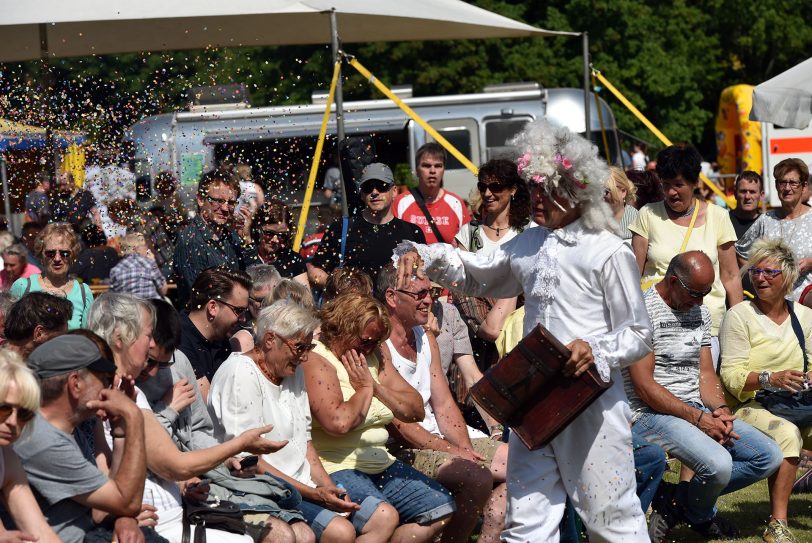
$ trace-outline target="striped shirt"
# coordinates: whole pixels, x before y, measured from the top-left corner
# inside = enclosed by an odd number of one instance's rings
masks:
[[[701,402],[699,387],[700,351],[701,347],[711,347],[711,319],[709,310],[703,305],[693,307],[686,311],[676,310],[667,305],[653,286],[644,293],[644,302],[652,324],[653,340],[655,359],[654,380],[683,402]],[[627,369],[623,369],[624,383],[630,406],[634,412],[639,412],[650,408],[636,395]]]

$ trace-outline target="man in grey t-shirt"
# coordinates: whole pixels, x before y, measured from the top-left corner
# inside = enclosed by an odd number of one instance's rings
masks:
[[[27,362],[42,382],[42,403],[40,411],[32,423],[32,430],[14,444],[14,450],[21,460],[29,481],[45,517],[64,543],[81,543],[87,531],[93,527],[90,509],[95,508],[117,517],[115,531],[118,540],[126,540],[125,531],[130,534],[138,530],[136,516],[140,511],[145,478],[144,422],[140,409],[122,391],[110,389],[116,369],[113,362],[103,358],[95,344],[85,336],[63,335],[44,343],[32,352]],[[113,457],[121,460],[112,463],[108,479],[83,452],[72,434],[78,425],[94,417],[103,412],[111,423],[113,439]]]
[[[626,389],[633,412],[633,433],[652,443],[660,446],[696,473],[692,478],[677,485],[662,483],[653,503],[654,511],[649,522],[649,535],[653,543],[665,541],[670,530],[680,522],[685,522],[705,537],[713,539],[727,539],[739,536],[736,526],[716,514],[715,504],[719,495],[743,488],[772,474],[782,461],[782,454],[775,442],[744,422],[735,419],[725,402],[722,386],[713,368],[710,345],[710,313],[701,301],[711,290],[715,277],[713,266],[708,256],[697,250],[674,256],[663,279],[644,294],[644,300],[652,325],[654,351],[624,372]]]

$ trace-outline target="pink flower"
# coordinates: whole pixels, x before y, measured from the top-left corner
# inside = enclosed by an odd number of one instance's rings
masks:
[[[567,158],[563,158],[561,162],[561,163],[565,170],[569,170],[572,166],[572,162],[568,159]]]
[[[531,159],[531,155],[528,153],[526,153],[517,159],[517,167],[518,173],[522,173],[525,168],[529,165]]]

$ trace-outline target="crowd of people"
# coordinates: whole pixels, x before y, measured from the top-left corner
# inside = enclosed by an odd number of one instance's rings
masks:
[[[417,187],[398,195],[392,170],[384,163],[367,164],[354,183],[363,206],[356,216],[329,224],[304,255],[294,251],[292,211],[278,196],[255,185],[245,167],[212,170],[199,179],[194,214],[181,207],[173,177],[163,173],[156,182],[163,208],[146,211],[133,200],[118,199],[103,210],[122,235],[106,240],[95,199],[64,172],[53,189],[43,178],[29,196],[22,237],[1,236],[0,327],[0,539],[12,541],[186,542],[193,504],[235,502],[244,511],[241,531],[205,524],[190,528],[221,542],[467,541],[475,531],[480,542],[581,541],[577,518],[591,541],[667,541],[672,528],[684,523],[707,539],[734,539],[741,530],[717,511],[718,497],[768,478],[765,542],[792,543],[787,509],[802,451],[811,444],[812,426],[784,410],[786,401],[804,404],[812,339],[812,235],[807,235],[808,167],[795,158],[777,164],[774,174],[782,208],[761,214],[762,178],[746,171],[735,179],[736,208],[725,211],[699,195],[701,157],[691,146],[673,145],[659,152],[653,169],[607,167],[592,144],[566,130],[538,120],[516,136],[517,160],[492,159],[480,167],[476,189],[466,200],[442,188],[446,151],[432,142],[416,151]],[[542,324],[571,350],[563,374],[577,378],[593,365],[608,389],[547,445],[531,451],[511,431],[467,398],[467,390],[538,324]],[[680,461],[679,483],[663,482],[667,455]],[[89,286],[101,277],[110,288],[96,297]],[[649,162],[638,148],[634,164]]]

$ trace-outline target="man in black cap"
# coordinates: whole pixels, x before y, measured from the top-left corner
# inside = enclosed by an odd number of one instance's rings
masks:
[[[14,444],[15,453],[19,456],[43,513],[62,541],[69,543],[81,543],[87,531],[93,527],[91,507],[121,517],[122,522],[138,524],[133,518],[140,513],[145,477],[144,421],[140,409],[123,392],[112,388],[116,367],[112,361],[102,358],[99,350],[90,339],[77,335],[63,335],[46,342],[34,350],[28,358],[28,364],[41,380],[42,402],[40,411],[30,424],[31,430]],[[98,414],[107,419],[112,427],[114,460],[108,476],[104,475],[80,447],[72,434],[77,426],[94,418]]]
[[[323,288],[329,274],[334,268],[342,266],[359,268],[371,276],[374,285],[380,269],[390,261],[395,247],[402,241],[409,240],[419,243],[425,243],[425,237],[419,227],[394,217],[392,210],[394,179],[392,172],[389,167],[381,163],[372,163],[365,167],[357,184],[358,189],[365,206],[360,217],[350,218],[343,259],[341,255],[342,219],[334,222],[327,230],[316,254],[308,265],[308,274],[311,284]]]

